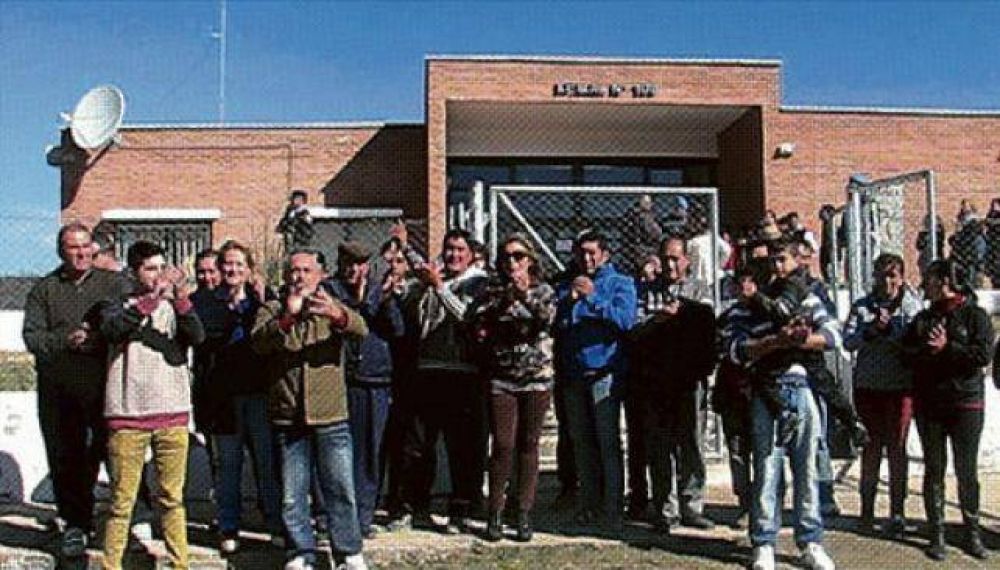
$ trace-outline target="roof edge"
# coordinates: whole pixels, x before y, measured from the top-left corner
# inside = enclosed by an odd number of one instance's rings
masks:
[[[944,108],[898,107],[863,106],[819,106],[797,105],[783,105],[779,107],[780,112],[799,113],[847,114],[913,115],[924,116],[967,117],[986,118],[1000,118],[1000,109],[966,109]]]
[[[675,58],[631,56],[564,55],[466,54],[426,54],[424,62],[439,61],[509,62],[553,63],[572,64],[611,63],[642,64],[657,64],[719,66],[754,67],[781,67],[783,62],[779,59],[739,58]]]
[[[175,123],[126,123],[121,126],[121,130],[141,131],[146,130],[271,130],[298,129],[365,129],[391,127],[423,127],[426,123],[418,122],[358,121],[351,122],[316,122],[294,123],[188,123],[181,122]]]

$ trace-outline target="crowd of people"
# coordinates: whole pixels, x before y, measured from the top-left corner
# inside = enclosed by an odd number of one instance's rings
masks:
[[[983,559],[976,463],[984,415],[984,368],[996,357],[991,319],[977,304],[966,267],[952,260],[932,261],[922,275],[922,295],[907,283],[904,259],[888,253],[875,260],[874,290],[855,303],[842,327],[822,280],[811,276],[816,240],[795,217],[770,217],[745,240],[718,239],[722,298],[715,299],[699,258],[707,259],[697,237],[644,229],[657,243],[634,251],[635,276],[616,269],[608,235],[591,228],[575,236],[572,263],[559,275],[547,275],[536,243],[516,232],[499,243],[494,268],[468,232],[455,228],[444,234],[438,259],[428,259],[410,242],[405,225],[395,225],[377,251],[350,239],[338,245],[335,269],[320,250],[290,242],[281,287],[274,291],[259,275],[251,249],[234,240],[198,254],[194,264],[197,288],[191,292],[184,272],[167,264],[162,246],[142,240],[130,245],[119,273],[84,224],[68,223],[57,235],[61,265],[33,287],[25,311],[24,340],[37,362],[39,414],[60,518],[66,523],[61,545],[64,556],[80,556],[95,536],[93,489],[102,460],[110,474],[111,504],[103,529],[104,568],[120,569],[147,460],[156,465],[155,499],[172,567],[189,567],[183,494],[189,442],[204,440],[211,454],[219,550],[228,555],[240,549],[243,461],[249,449],[259,507],[276,547],[286,550],[286,570],[313,568],[320,544],[329,541],[336,565],[364,569],[363,541],[413,526],[450,534],[477,533],[471,521],[485,518],[484,540],[533,540],[541,429],[551,405],[558,420],[558,475],[564,500],[576,500],[575,523],[620,537],[628,519],[648,521],[661,534],[679,525],[709,530],[715,523],[705,514],[704,416],[709,404],[721,416],[741,525],[748,527],[755,570],[774,569],[788,458],[792,474],[794,535],[806,567],[831,570],[836,565],[823,547],[824,519],[836,515],[826,424],[836,418],[862,452],[860,526],[874,534],[877,481],[883,449],[889,462],[891,510],[880,531],[892,539],[906,534],[907,432],[914,417],[925,453],[924,495],[929,557],[945,559],[944,486],[947,441],[951,440],[969,554]],[[441,439],[446,450],[450,487],[445,525],[430,511]],[[829,371],[823,354],[843,349],[855,352],[852,401]],[[625,412],[627,463],[619,425]]]

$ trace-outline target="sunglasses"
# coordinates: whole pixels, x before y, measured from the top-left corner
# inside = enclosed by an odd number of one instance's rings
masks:
[[[505,259],[513,260],[519,262],[529,257],[528,253],[523,251],[515,251],[513,252],[505,252],[504,255]]]

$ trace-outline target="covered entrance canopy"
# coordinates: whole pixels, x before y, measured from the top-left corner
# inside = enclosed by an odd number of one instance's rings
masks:
[[[749,107],[639,104],[613,104],[590,102],[532,102],[448,101],[447,106],[447,157],[554,157],[577,156],[604,157],[674,157],[719,158],[718,137],[747,111]]]

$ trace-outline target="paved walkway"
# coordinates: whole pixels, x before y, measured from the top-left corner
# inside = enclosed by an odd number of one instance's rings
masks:
[[[508,540],[493,545],[472,536],[445,536],[425,530],[381,535],[365,544],[367,558],[378,568],[535,568],[539,567],[574,568],[584,565],[599,568],[737,568],[747,564],[751,554],[745,531],[729,527],[737,512],[728,488],[723,464],[714,464],[707,499],[707,514],[719,523],[711,532],[680,528],[668,537],[656,534],[646,524],[628,524],[624,540],[595,536],[591,530],[572,523],[573,504],[553,505],[557,485],[548,473],[543,476],[536,518],[537,538],[527,546]],[[918,524],[913,524],[908,539],[897,543],[859,535],[854,530],[857,512],[856,466],[837,487],[844,515],[830,521],[826,544],[841,568],[909,569],[914,568],[1000,568],[1000,507],[1000,473],[982,475],[984,514],[987,546],[995,550],[991,561],[979,563],[953,548],[946,564],[936,564],[925,559],[921,550],[924,543]],[[50,505],[0,508],[0,569],[40,569],[56,567],[57,537],[47,526],[54,513]],[[282,553],[268,544],[266,534],[244,533],[241,551],[227,560],[220,559],[206,525],[211,516],[211,504],[195,503],[190,506],[190,538],[192,545],[192,569],[206,570],[243,569],[281,569]],[[155,540],[146,545],[149,552],[131,554],[126,568],[155,568],[163,559],[162,543]],[[782,532],[778,558],[782,568],[795,567],[796,553],[788,527]],[[949,531],[949,542],[961,544],[960,514],[954,503],[954,481],[949,481],[949,521],[956,523]],[[912,479],[907,511],[916,522],[924,516],[917,478]],[[86,560],[64,561],[62,568],[99,568],[99,554],[92,551]],[[876,513],[885,516],[888,506],[883,492]]]

